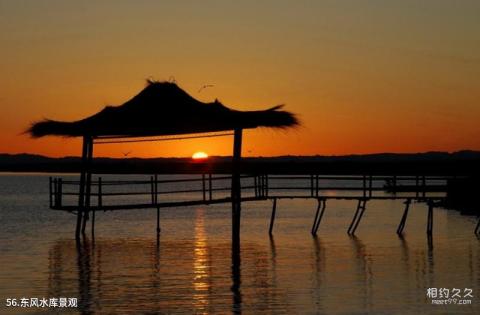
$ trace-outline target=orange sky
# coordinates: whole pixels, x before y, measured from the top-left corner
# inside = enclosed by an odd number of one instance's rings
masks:
[[[0,1],[0,152],[13,153],[29,152],[52,156],[79,155],[81,143],[77,140],[50,138],[34,140],[20,134],[33,121],[44,118],[74,120],[93,114],[107,105],[121,104],[144,88],[147,77],[164,80],[174,76],[179,85],[201,101],[212,101],[215,97],[236,110],[259,109],[283,103],[300,117],[303,126],[288,132],[263,129],[245,132],[243,155],[256,156],[334,154],[389,152],[450,151],[465,149],[480,150],[480,18],[480,1],[474,1],[330,1],[203,1],[182,1],[163,4],[153,1],[101,1],[89,4],[61,1]],[[231,138],[208,139],[187,141],[96,146],[95,156],[123,156],[121,151],[132,151],[131,156],[191,156],[193,152],[202,150],[212,155],[231,155]],[[215,85],[198,93],[198,89],[205,84]]]

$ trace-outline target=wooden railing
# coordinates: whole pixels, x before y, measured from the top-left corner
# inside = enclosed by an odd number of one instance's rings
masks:
[[[444,195],[446,191],[448,176],[377,176],[371,175],[339,176],[312,174],[314,175],[282,175],[254,174],[256,175],[241,175],[241,188],[242,200],[255,200],[279,198],[321,198],[354,199],[362,198],[371,199],[397,199],[414,198],[419,200]],[[201,174],[186,178],[168,179],[159,178],[159,175],[153,175],[145,180],[105,180],[100,177],[91,180],[91,208],[107,210],[173,206],[216,203],[229,201],[231,188],[231,176],[207,174]],[[79,181],[59,178],[50,178],[50,205],[51,209],[74,210],[78,199],[78,191]],[[125,204],[117,203],[119,199],[127,199]]]

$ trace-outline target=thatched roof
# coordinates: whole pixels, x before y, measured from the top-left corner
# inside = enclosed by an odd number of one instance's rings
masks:
[[[40,137],[50,135],[70,137],[83,136],[153,136],[222,131],[244,128],[268,127],[279,128],[285,128],[298,125],[298,121],[292,113],[280,110],[282,106],[276,106],[266,110],[254,111],[239,111],[228,108],[216,100],[212,103],[204,103],[197,100],[192,97],[174,83],[168,82],[162,82],[148,81],[148,85],[137,95],[122,105],[118,106],[107,106],[101,111],[91,116],[81,120],[70,122],[65,122],[50,120],[44,120],[33,124],[27,132],[33,137]]]

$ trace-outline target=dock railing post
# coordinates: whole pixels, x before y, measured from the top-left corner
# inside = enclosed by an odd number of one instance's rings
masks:
[[[157,206],[158,204],[158,174],[155,174],[154,177],[154,202]]]
[[[259,190],[260,197],[262,197],[262,199],[265,195],[265,187],[264,182],[265,184],[264,176],[262,173],[260,176],[259,174],[259,179],[260,183]]]
[[[151,197],[151,202],[153,206],[155,204],[154,193],[154,180],[153,176],[150,176],[150,181]]]
[[[313,197],[314,195],[313,180],[313,174],[311,174],[310,177],[310,197]]]
[[[256,192],[256,196],[257,198],[260,197],[260,187],[261,187],[260,183],[260,179],[259,175],[255,175],[254,177],[255,179],[254,184],[255,182]]]
[[[262,197],[266,197],[267,195],[267,183],[266,174],[263,174],[262,177],[262,186],[263,190],[262,193]]]
[[[53,204],[52,191],[52,177],[49,177],[49,206],[51,209]]]
[[[55,208],[57,205],[57,178],[53,178],[53,207]]]
[[[209,173],[209,179],[208,177],[209,185],[209,200],[212,201],[212,175],[213,174]]]
[[[102,179],[100,176],[97,181],[97,207],[99,210],[102,206]],[[91,209],[92,213],[91,230],[92,239],[94,238],[95,232],[95,221],[96,211],[95,209]]]
[[[366,198],[366,175],[363,175],[362,185],[363,189],[363,198]]]
[[[102,188],[102,177],[99,177],[98,180],[98,208],[101,209],[103,205]]]
[[[426,196],[426,179],[424,174],[422,177],[422,197],[425,198]]]
[[[202,173],[202,188],[203,200],[205,203],[206,199],[206,186],[205,175],[206,174]]]
[[[268,197],[268,174],[265,174],[265,196]]]
[[[62,207],[62,202],[63,186],[63,182],[62,178],[59,178],[58,181],[58,207]]]
[[[161,230],[160,225],[160,207],[158,203],[158,174],[155,174],[154,177],[154,204],[156,205],[157,215],[156,219],[157,219],[156,225],[157,239]]]
[[[415,175],[415,194],[418,199],[419,196],[419,176],[417,175]]]
[[[373,181],[372,175],[370,173],[369,178],[369,195],[370,199],[372,197]]]

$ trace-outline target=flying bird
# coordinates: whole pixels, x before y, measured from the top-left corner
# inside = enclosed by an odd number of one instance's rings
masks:
[[[124,156],[125,157],[126,157],[133,151],[123,152],[122,150],[122,152]]]
[[[203,89],[211,87],[214,87],[214,85],[210,84],[205,84],[207,85],[203,85],[198,91],[199,94]]]

